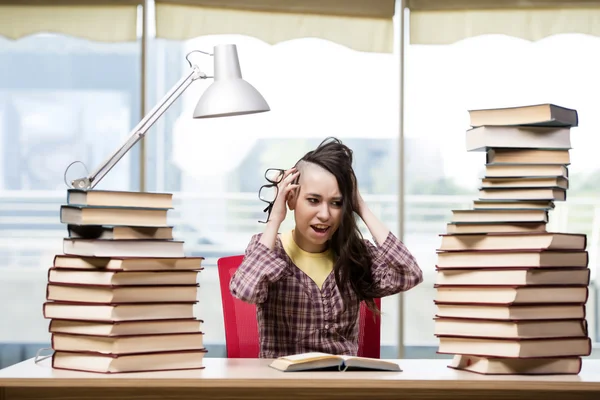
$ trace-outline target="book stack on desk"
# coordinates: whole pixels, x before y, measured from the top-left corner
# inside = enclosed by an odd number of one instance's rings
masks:
[[[63,253],[56,255],[48,274],[46,301],[43,307],[44,317],[50,320],[51,345],[54,350],[52,364],[53,368],[109,373],[202,368],[202,361],[206,351],[203,343],[202,320],[194,318],[194,306],[197,302],[198,275],[202,268],[202,257],[188,257],[184,256],[183,241],[173,240],[173,227],[167,224],[167,213],[172,207],[172,194],[91,190],[85,191],[72,189],[68,191],[67,204],[61,206],[61,222],[67,225],[68,236],[63,239]]]
[[[486,168],[478,198],[471,209],[454,210],[446,233],[441,235],[441,243],[437,253],[435,334],[439,340],[438,353],[455,355],[449,367],[485,374],[578,374],[581,367],[581,357],[591,354],[585,311],[590,279],[586,235],[577,233],[550,232],[546,229],[555,201],[566,201],[571,127],[577,126],[577,111],[548,104],[507,109],[470,111],[472,129],[467,132],[467,151],[486,151]]]

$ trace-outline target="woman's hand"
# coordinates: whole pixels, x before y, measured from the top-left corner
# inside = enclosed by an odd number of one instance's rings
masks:
[[[285,219],[287,212],[287,207],[286,203],[292,191],[299,187],[299,185],[294,183],[299,173],[295,167],[294,167],[284,172],[283,178],[278,185],[278,193],[273,205],[270,217],[268,222],[272,221],[279,226]]]
[[[265,230],[262,235],[259,242],[263,244],[270,249],[274,249],[277,236],[281,224],[285,219],[287,211],[287,206],[286,202],[291,192],[299,187],[299,185],[293,183],[297,178],[299,173],[295,167],[284,172],[283,178],[278,185],[278,193],[273,205]]]

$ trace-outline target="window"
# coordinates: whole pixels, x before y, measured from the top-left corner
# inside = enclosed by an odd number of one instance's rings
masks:
[[[264,230],[262,208],[257,192],[267,168],[286,168],[328,136],[337,136],[355,150],[355,168],[364,199],[393,232],[398,233],[398,111],[399,107],[398,54],[361,53],[320,39],[305,38],[272,45],[247,36],[206,36],[185,42],[151,39],[148,51],[148,106],[154,106],[188,68],[185,55],[194,48],[210,52],[216,43],[237,43],[243,77],[263,94],[273,110],[268,113],[221,119],[193,120],[191,114],[197,100],[212,80],[195,82],[153,127],[147,138],[147,155],[142,161],[136,145],[101,182],[97,188],[138,190],[141,161],[145,162],[147,190],[173,192],[176,208],[169,213],[177,238],[185,241],[186,254],[205,256],[197,316],[205,320],[206,342],[211,357],[224,356],[224,331],[216,264],[218,257],[242,253],[252,234]],[[453,209],[468,208],[476,195],[485,160],[483,153],[466,153],[464,143],[469,109],[550,102],[579,110],[580,126],[573,129],[568,199],[551,212],[549,230],[587,234],[592,276],[587,312],[591,338],[600,343],[597,269],[600,243],[600,168],[596,160],[599,100],[595,94],[600,88],[600,38],[582,35],[558,35],[534,43],[499,35],[475,37],[450,45],[408,46],[406,55],[404,164],[405,190],[404,240],[425,272],[425,282],[405,295],[403,338],[407,357],[436,357],[437,341],[433,334],[435,251]],[[60,254],[66,229],[59,221],[59,209],[66,196],[63,173],[72,161],[83,160],[90,172],[120,145],[140,119],[140,43],[104,44],[58,35],[38,34],[15,42],[0,38],[0,60],[6,68],[0,76],[0,276],[0,343],[25,343],[25,348],[1,348],[0,368],[30,356],[49,343],[48,322],[41,315],[48,269],[55,254]],[[398,347],[398,297],[382,299],[382,357],[395,357]],[[212,58],[195,53],[190,56],[208,75],[212,74]],[[81,164],[75,164],[66,176],[68,180],[87,174]],[[290,214],[281,230],[292,229],[293,220]],[[363,223],[363,235],[371,238]]]
[[[222,311],[214,299],[220,299],[216,262],[218,257],[243,253],[252,234],[260,232],[265,228],[258,221],[264,218],[262,202],[258,200],[258,189],[264,182],[264,171],[268,168],[289,168],[304,154],[328,136],[339,137],[354,150],[356,171],[364,196],[374,211],[384,219],[392,231],[397,232],[398,128],[399,88],[397,78],[397,55],[356,52],[327,41],[312,39],[295,40],[273,45],[246,36],[213,36],[194,39],[181,44],[158,40],[153,43],[156,52],[155,77],[156,83],[155,103],[188,69],[184,56],[194,48],[211,52],[216,43],[237,43],[243,77],[263,94],[273,111],[267,113],[221,119],[192,120],[191,114],[197,100],[211,81],[196,81],[166,114],[149,137],[148,170],[148,187],[153,190],[167,190],[175,193],[176,205],[172,215],[176,234],[184,240],[187,253],[204,256],[206,269],[201,272],[198,317],[204,319],[205,339],[210,356],[224,355],[224,333]],[[396,297],[383,300],[383,331],[382,344],[392,349],[397,346],[397,318],[398,301]],[[212,71],[212,59],[195,53],[190,56],[210,75]],[[293,218],[289,214],[283,230],[293,227]],[[365,237],[371,236],[363,226]]]
[[[587,234],[592,280],[587,308],[590,337],[599,343],[597,281],[600,216],[600,167],[595,154],[600,143],[597,132],[600,128],[600,100],[596,94],[600,88],[600,80],[596,72],[600,66],[600,38],[576,34],[551,36],[535,43],[500,35],[475,37],[451,45],[437,46],[410,45],[407,50],[405,143],[406,147],[406,234],[408,246],[414,251],[425,273],[425,283],[408,293],[405,305],[405,345],[416,348],[425,347],[429,350],[419,355],[434,356],[438,341],[433,337],[435,250],[439,245],[439,234],[444,232],[452,209],[469,207],[477,192],[485,161],[485,153],[466,153],[464,139],[469,122],[468,109],[545,103],[549,102],[578,110],[580,123],[572,132],[571,164],[569,168],[570,184],[566,203],[557,202],[556,210],[551,212],[548,230]]]
[[[0,269],[0,343],[29,343],[31,348],[11,352],[8,345],[0,355],[0,367],[16,362],[22,351],[33,352],[49,342],[48,323],[42,316],[48,267],[52,265],[54,255],[62,252],[62,238],[66,236],[66,227],[60,223],[59,210],[67,197],[63,174],[72,161],[82,160],[90,171],[98,166],[124,139],[140,117],[140,52],[138,43],[103,44],[57,35],[39,34],[16,41],[0,39],[0,62],[3,66],[0,82],[0,256],[2,262]],[[98,186],[124,190],[138,189],[139,161],[136,150],[128,154]],[[67,175],[68,180],[84,176],[86,172],[81,164],[75,164]]]

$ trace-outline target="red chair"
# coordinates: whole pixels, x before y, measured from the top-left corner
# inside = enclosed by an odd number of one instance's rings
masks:
[[[229,284],[232,277],[243,260],[244,255],[236,255],[218,259],[218,270],[220,285],[225,329],[227,358],[257,358],[259,353],[259,339],[255,305],[244,302],[232,296],[229,290]],[[360,311],[359,324],[359,337],[358,356],[376,358],[380,358],[380,317],[375,318],[362,302]],[[375,303],[380,309],[380,299],[375,299]]]

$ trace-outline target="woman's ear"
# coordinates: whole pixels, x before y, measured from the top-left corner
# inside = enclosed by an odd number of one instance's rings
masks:
[[[288,192],[286,202],[287,200],[287,205],[289,210],[294,210],[297,202],[299,187]]]

